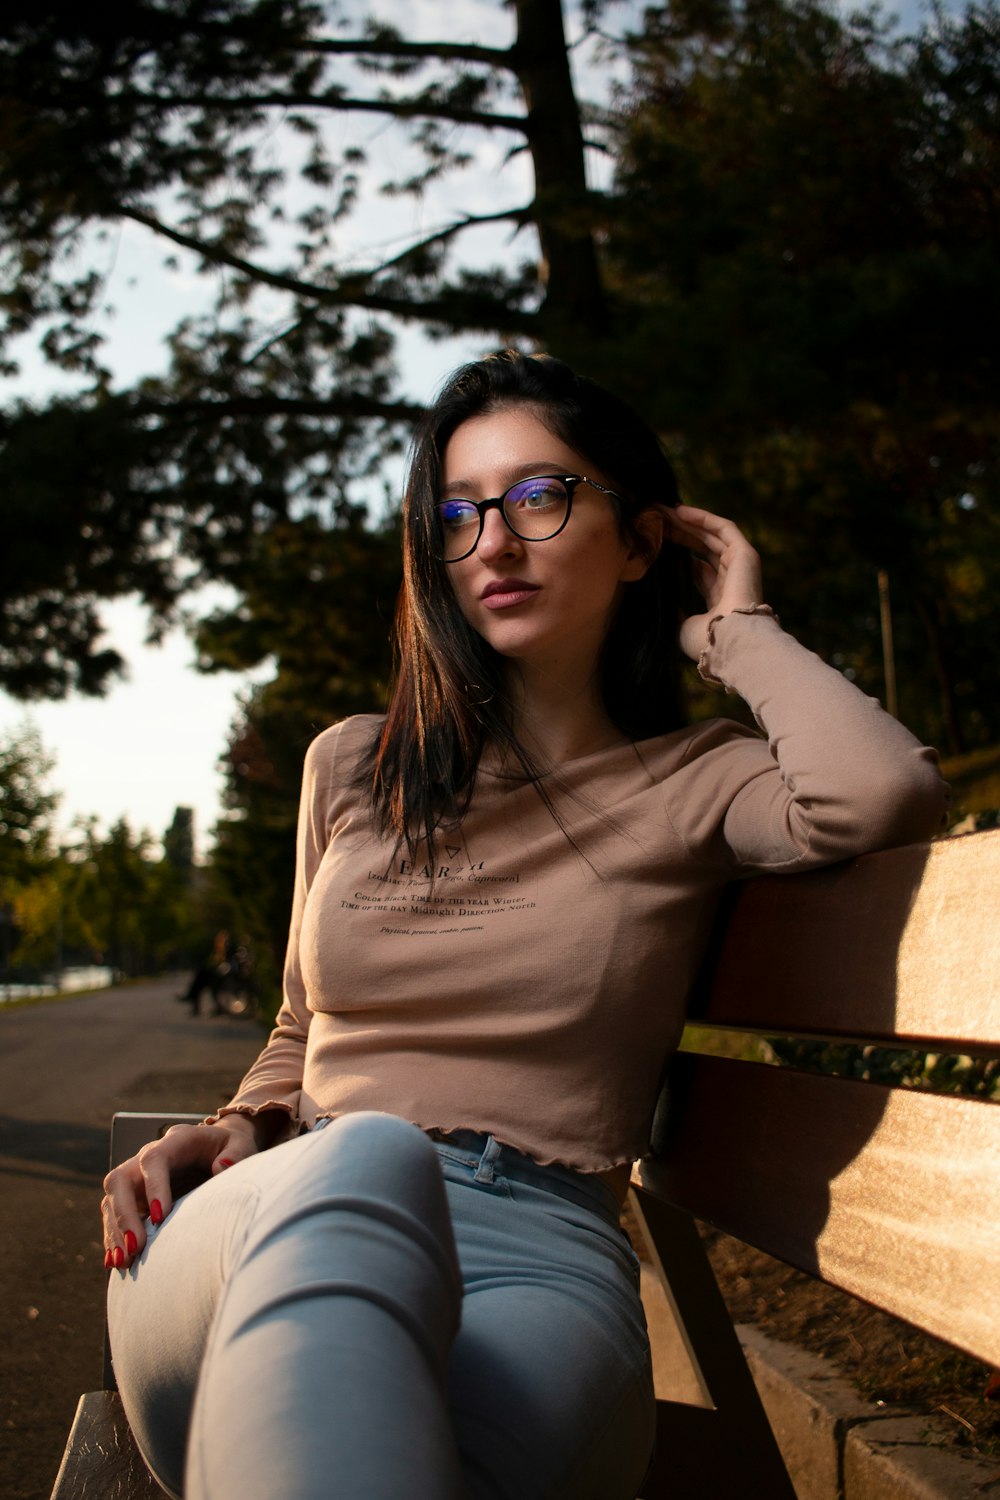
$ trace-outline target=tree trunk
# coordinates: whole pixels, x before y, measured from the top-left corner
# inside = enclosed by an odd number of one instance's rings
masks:
[[[512,62],[523,92],[527,113],[526,134],[535,174],[535,217],[542,254],[541,277],[547,291],[542,321],[547,338],[558,342],[560,335],[584,330],[595,337],[607,332],[608,312],[593,236],[592,211],[586,184],[585,151],[578,103],[573,89],[560,0],[515,0],[517,39],[512,50]]]

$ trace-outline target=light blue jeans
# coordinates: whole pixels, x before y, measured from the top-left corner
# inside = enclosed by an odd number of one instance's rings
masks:
[[[115,1369],[129,1421],[148,1464],[169,1493],[191,1500],[587,1500],[635,1500],[653,1446],[654,1410],[649,1352],[633,1254],[619,1227],[615,1197],[601,1181],[560,1167],[544,1168],[490,1137],[466,1133],[436,1141],[390,1114],[352,1114],[232,1167],[179,1201],[130,1271],[110,1277],[109,1320]]]

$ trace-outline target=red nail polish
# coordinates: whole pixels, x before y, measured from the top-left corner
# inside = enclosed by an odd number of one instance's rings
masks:
[[[225,1169],[233,1166],[234,1164],[232,1160],[227,1158],[219,1158],[219,1165]]]
[[[119,1269],[122,1267],[124,1260],[124,1250],[119,1246],[113,1250],[113,1262],[114,1268]]]
[[[135,1255],[137,1247],[137,1239],[135,1234],[130,1230],[125,1232],[125,1247],[127,1254],[131,1257]]]
[[[108,1249],[105,1254],[104,1261],[104,1269],[110,1269],[113,1267],[113,1253],[111,1249]]]
[[[158,1226],[163,1220],[163,1212],[161,1204],[159,1200],[155,1199],[150,1203],[150,1220],[154,1226]]]

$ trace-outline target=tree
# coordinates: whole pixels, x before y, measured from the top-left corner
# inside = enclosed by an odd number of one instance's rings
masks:
[[[656,7],[633,45],[635,76],[617,159],[618,219],[607,246],[609,274],[641,307],[616,372],[620,385],[633,378],[662,433],[668,434],[692,493],[751,525],[767,557],[769,581],[788,621],[877,694],[882,690],[876,577],[884,568],[892,583],[903,717],[952,753],[997,739],[1000,719],[991,683],[1000,637],[994,601],[1000,582],[1000,365],[993,329],[1000,320],[1000,286],[995,273],[1000,217],[1000,11],[974,5],[960,21],[941,14],[915,40],[896,37],[867,15],[845,19],[812,0],[754,0],[750,3]]]
[[[45,754],[38,732],[29,726],[0,738],[0,965],[7,970],[20,940],[26,905],[34,909],[45,905],[42,888],[46,881],[51,851],[50,819],[58,803],[58,795],[45,789],[45,779],[55,763]]]
[[[131,976],[160,969],[166,961],[187,963],[200,935],[193,891],[170,860],[154,858],[152,837],[146,832],[134,833],[125,818],[118,820],[106,834],[101,832],[95,819],[84,820],[78,831],[78,841],[65,851],[59,863],[58,880],[62,938],[65,948],[93,960],[97,955],[115,969]]]
[[[29,878],[47,859],[51,851],[50,819],[59,801],[58,794],[46,790],[45,781],[55,762],[45,753],[39,734],[34,728],[26,727],[6,735],[0,742],[0,890]]]
[[[592,228],[598,208],[586,184],[584,126],[572,85],[560,0],[515,0],[510,45],[412,41],[354,8],[347,19],[307,0],[183,0],[166,8],[149,0],[74,12],[44,2],[8,8],[0,32],[1,287],[7,341],[39,331],[48,359],[84,382],[79,395],[8,409],[0,426],[0,482],[11,497],[17,543],[0,562],[0,683],[23,697],[99,691],[122,663],[99,643],[99,600],[136,587],[162,630],[186,590],[207,578],[231,579],[267,528],[310,515],[336,526],[336,511],[396,448],[418,408],[392,394],[392,343],[402,321],[440,333],[463,331],[567,343],[605,328],[608,314]],[[123,222],[142,226],[172,255],[179,251],[218,288],[211,312],[182,322],[173,336],[170,374],[116,391],[93,323],[103,298],[107,235]],[[404,236],[402,247],[362,264],[350,240],[352,210],[378,191],[366,175],[366,145],[343,122],[390,120],[404,133],[384,195],[430,201],[469,165],[481,143],[507,151],[514,182],[480,212],[449,208],[431,230]],[[529,241],[523,265],[462,258],[457,247],[485,231]],[[522,151],[530,155],[534,185],[520,187]]]
[[[184,884],[190,884],[194,863],[194,814],[190,807],[178,806],[175,810],[171,823],[164,834],[163,843],[164,858],[167,865],[176,872],[179,880]]]
[[[597,29],[618,7],[565,4],[574,32],[633,72],[617,119],[577,101],[559,0],[518,0],[509,45],[410,38],[350,5],[340,12],[298,0],[186,0],[169,8],[135,0],[113,16],[14,4],[0,24],[3,300],[8,336],[40,331],[49,358],[84,382],[79,395],[8,410],[0,425],[0,479],[10,497],[13,541],[0,559],[0,680],[22,697],[99,688],[121,664],[99,641],[99,600],[137,586],[161,629],[189,588],[209,577],[244,584],[269,530],[312,517],[327,531],[340,528],[417,411],[393,385],[394,338],[405,323],[434,334],[469,331],[554,348],[634,395],[671,443],[693,493],[756,523],[786,615],[873,690],[880,686],[875,573],[891,574],[906,717],[953,751],[996,738],[997,715],[981,663],[994,647],[997,437],[996,281],[998,12],[993,0],[953,20],[942,13],[908,42],[864,14],[847,20],[815,0],[686,0],[646,10],[641,31],[616,43]],[[169,374],[115,389],[93,320],[104,296],[101,237],[123,223],[139,226],[217,287],[214,307],[175,330]],[[390,204],[392,249],[366,255],[356,247],[356,209]],[[617,158],[615,191],[587,188],[587,142]],[[391,126],[395,148],[383,178],[359,123]],[[399,237],[397,219],[409,194],[431,225]],[[506,151],[504,187],[484,184],[483,153]]]
[[[214,870],[233,904],[227,923],[252,939],[263,994],[273,992],[281,967],[293,885],[297,799],[304,754],[309,740],[336,718],[377,708],[384,701],[390,669],[389,629],[399,581],[399,541],[395,526],[367,527],[357,511],[328,531],[312,517],[272,528],[249,560],[240,610],[214,615],[202,625],[197,641],[207,660],[236,669],[270,656],[275,660],[275,677],[245,696],[224,756],[227,814],[216,828]]]

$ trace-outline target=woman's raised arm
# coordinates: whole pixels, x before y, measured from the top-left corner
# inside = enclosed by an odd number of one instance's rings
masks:
[[[680,631],[681,648],[698,663],[702,676],[738,694],[748,703],[767,738],[767,749],[748,770],[718,821],[729,858],[745,869],[790,869],[842,859],[873,850],[926,839],[941,830],[948,803],[947,787],[937,771],[937,757],[876,702],[783,631],[763,599],[760,559],[735,523],[698,508],[681,505],[670,522],[671,540],[690,548],[695,557],[695,578],[706,600],[706,610],[685,620]],[[720,749],[719,754],[739,754],[733,746]]]

